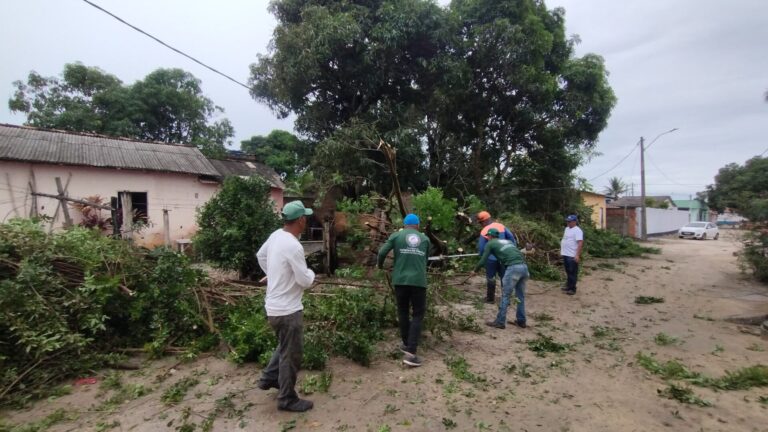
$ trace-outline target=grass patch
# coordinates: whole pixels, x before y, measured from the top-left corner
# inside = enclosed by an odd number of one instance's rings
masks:
[[[691,404],[703,407],[708,407],[712,406],[712,403],[697,396],[690,387],[675,385],[677,384],[671,384],[666,388],[657,390],[659,396],[678,401],[682,403]]]
[[[517,375],[523,378],[530,378],[532,375],[531,371],[532,365],[523,361],[518,356],[518,362],[516,363],[509,361],[503,365],[502,369],[505,373],[510,374]]]
[[[653,304],[664,303],[665,301],[663,297],[645,296],[636,296],[634,302],[636,304]]]
[[[309,395],[318,392],[323,393],[327,393],[332,383],[332,374],[329,372],[324,372],[318,375],[311,375],[305,376],[300,385],[300,391],[302,394]]]
[[[752,351],[759,352],[763,352],[764,350],[761,346],[756,343],[753,343],[746,348],[746,349]]]
[[[685,380],[689,381],[702,379],[702,375],[689,369],[683,364],[675,360],[670,360],[666,362],[660,362],[651,355],[646,355],[641,352],[637,352],[636,359],[639,365],[655,375],[658,375],[665,379],[670,379]]]
[[[614,336],[615,332],[614,328],[602,326],[592,326],[593,333],[593,337],[600,339]]]
[[[531,314],[531,316],[536,322],[540,322],[541,323],[554,321],[554,317],[545,312],[541,312],[539,313],[535,313]]]
[[[453,376],[458,379],[475,384],[487,382],[487,379],[483,376],[471,372],[470,366],[464,357],[458,355],[454,355],[446,358],[444,361]]]
[[[670,360],[666,362],[660,362],[651,355],[646,355],[640,352],[636,356],[638,364],[650,372],[669,380],[682,380],[698,386],[721,390],[746,390],[755,387],[768,387],[768,366],[760,364],[743,368],[733,371],[726,371],[724,376],[717,378],[708,377],[698,372],[693,371],[677,360]]]
[[[756,365],[739,369],[733,372],[727,371],[725,376],[712,381],[709,386],[721,390],[744,390],[756,387],[764,387],[768,386],[768,366],[762,365]]]
[[[617,268],[617,265],[613,263],[607,262],[596,263],[596,267],[600,269],[608,269],[612,270]]]
[[[545,357],[549,353],[563,353],[569,351],[571,347],[570,344],[556,342],[551,336],[548,336],[538,332],[537,339],[527,340],[527,345],[531,351],[535,352],[538,357]]]
[[[165,391],[161,397],[161,401],[168,406],[180,403],[184,398],[190,389],[199,384],[198,378],[186,377],[173,384]]]
[[[41,432],[46,430],[55,425],[64,421],[74,420],[77,416],[70,415],[63,409],[58,409],[44,418],[35,422],[29,423],[22,425],[5,425],[4,423],[0,423],[0,431],[5,432]]]
[[[654,338],[655,343],[660,346],[665,346],[674,345],[680,343],[679,338],[671,336],[663,332],[659,332],[661,333],[656,334]]]
[[[715,319],[711,317],[704,315],[694,314],[693,317],[694,319],[698,319],[708,321],[715,321]]]

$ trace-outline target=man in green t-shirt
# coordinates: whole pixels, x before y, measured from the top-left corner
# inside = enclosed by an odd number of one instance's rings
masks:
[[[426,308],[426,296],[427,278],[426,269],[430,243],[428,238],[418,230],[420,221],[416,214],[409,214],[403,219],[404,229],[391,235],[378,252],[378,267],[382,269],[386,257],[389,252],[394,250],[394,264],[392,280],[395,290],[398,309],[399,323],[402,344],[400,348],[404,355],[403,361],[406,365],[416,367],[421,365],[421,360],[416,354],[417,348],[421,333],[422,323]]]
[[[499,231],[494,228],[490,228],[486,235],[492,239],[486,245],[480,260],[471,274],[475,274],[478,270],[484,267],[489,256],[493,254],[506,269],[502,281],[502,297],[496,319],[492,321],[488,321],[486,325],[501,329],[505,328],[507,310],[509,306],[511,294],[513,289],[518,302],[515,321],[508,322],[522,328],[526,328],[525,301],[525,288],[529,274],[525,259],[522,253],[511,240],[499,239]]]

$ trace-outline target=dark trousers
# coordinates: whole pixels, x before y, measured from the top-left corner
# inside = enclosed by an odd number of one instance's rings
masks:
[[[261,382],[266,383],[277,383],[279,387],[278,400],[278,405],[284,407],[299,399],[298,395],[295,390],[295,386],[297,379],[297,374],[300,368],[303,354],[303,311],[298,311],[290,315],[282,316],[268,317],[268,322],[275,332],[278,340],[278,345],[267,367],[262,371]]]
[[[395,288],[398,310],[400,333],[403,343],[406,347],[408,352],[415,355],[421,334],[422,322],[425,314],[426,306],[426,288],[422,287],[402,285],[396,285]]]
[[[578,276],[579,264],[575,261],[574,257],[564,256],[563,257],[564,266],[567,277],[567,284],[566,286],[568,290],[576,291],[576,287]]]
[[[486,300],[491,302],[495,301],[496,281],[496,275],[502,280],[502,289],[503,287],[503,279],[505,272],[505,267],[500,261],[496,260],[491,260],[489,259],[486,263],[486,275],[487,287]]]

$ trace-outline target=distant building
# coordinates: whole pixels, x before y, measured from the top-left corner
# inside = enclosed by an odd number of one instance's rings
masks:
[[[14,217],[47,216],[50,229],[61,228],[65,222],[59,199],[35,195],[31,192],[58,195],[55,179],[59,178],[64,192],[69,198],[84,199],[98,196],[105,205],[115,208],[115,222],[121,229],[123,208],[133,209],[133,221],[146,223],[145,227],[139,231],[125,233],[138,244],[152,248],[164,243],[164,210],[168,213],[170,240],[190,239],[196,231],[196,213],[218,190],[224,178],[233,175],[244,176],[259,175],[271,185],[270,195],[278,211],[282,206],[284,185],[274,170],[253,160],[239,158],[221,161],[208,159],[195,147],[185,145],[147,142],[126,139],[0,124],[0,204],[0,224]],[[68,211],[74,225],[84,220],[80,211],[70,205]],[[104,218],[111,217],[110,211],[102,210]]]
[[[716,222],[717,218],[717,212],[709,210],[708,206],[700,200],[690,199],[692,200],[675,200],[678,209],[688,211],[689,213],[689,222],[703,221],[712,222]]]
[[[580,195],[585,205],[591,208],[592,210],[591,218],[596,227],[600,229],[605,229],[607,225],[607,216],[606,211],[607,207],[606,200],[606,195],[587,191],[580,191]]]

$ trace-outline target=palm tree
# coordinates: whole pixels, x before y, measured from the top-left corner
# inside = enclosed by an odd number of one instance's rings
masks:
[[[628,190],[628,186],[621,178],[617,177],[613,177],[609,179],[609,184],[604,189],[605,194],[609,196],[617,198]]]

